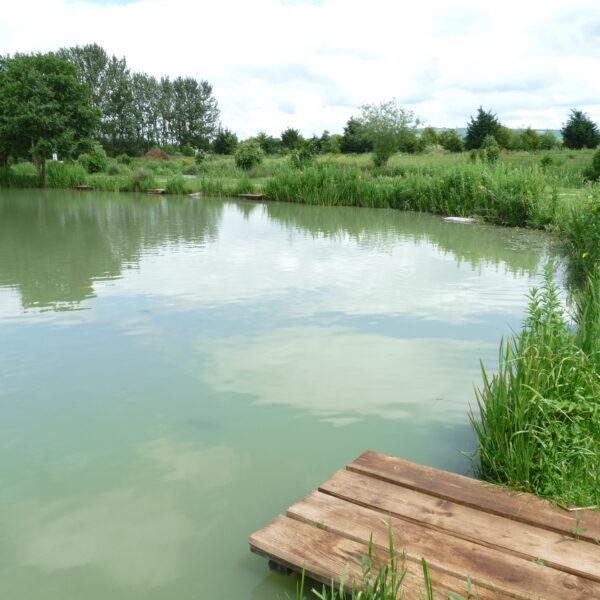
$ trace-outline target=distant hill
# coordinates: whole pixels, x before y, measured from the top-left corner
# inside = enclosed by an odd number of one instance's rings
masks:
[[[550,129],[536,129],[535,131],[541,135],[549,131],[554,134],[557,138],[562,139],[562,136],[560,130]],[[466,136],[467,128],[465,127],[456,128],[457,134],[463,138]],[[510,128],[514,131],[518,133],[522,133],[526,128]],[[437,133],[449,128],[439,127],[434,127]],[[418,130],[422,131],[423,127]]]

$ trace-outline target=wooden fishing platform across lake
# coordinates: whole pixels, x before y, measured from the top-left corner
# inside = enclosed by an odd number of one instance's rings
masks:
[[[264,194],[238,194],[238,198],[246,199],[251,200],[262,200],[265,198]]]
[[[361,580],[361,558],[367,554],[369,539],[381,560],[388,560],[390,527],[397,552],[405,552],[407,599],[420,598],[422,579],[421,557],[427,560],[436,598],[449,598],[450,592],[466,597],[467,577],[472,581],[471,590],[482,600],[496,600],[510,598],[556,600],[600,600],[600,513],[586,509],[569,511],[558,508],[540,498],[371,451],[367,451],[281,515],[249,538],[251,550],[269,559],[271,567],[281,572],[305,570],[307,576],[327,584],[338,583],[346,572],[346,586]]]

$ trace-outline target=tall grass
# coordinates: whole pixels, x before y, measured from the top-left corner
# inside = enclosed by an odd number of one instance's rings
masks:
[[[10,167],[0,168],[0,188],[30,188],[39,187],[40,184],[38,175],[34,167],[31,163],[21,163]]]
[[[348,570],[337,585],[323,586],[320,591],[314,588],[311,595],[319,600],[414,600],[418,598],[429,600],[478,600],[478,596],[472,591],[470,577],[466,579],[465,596],[452,592],[446,592],[441,595],[434,593],[434,584],[426,559],[421,558],[422,576],[420,581],[415,579],[415,575],[410,574],[405,566],[406,555],[396,549],[393,535],[390,524],[389,549],[385,558],[377,553],[372,540],[369,541],[367,552],[359,562],[353,557],[348,557],[360,566],[360,574],[349,586],[347,580]],[[307,600],[305,574],[303,571],[296,588],[295,600]]]
[[[70,188],[78,185],[82,185],[86,184],[88,175],[86,169],[78,163],[62,163],[54,161],[49,161],[46,167],[46,186],[52,188]]]
[[[590,276],[579,295],[579,309],[574,326],[564,311],[549,267],[547,266],[543,286],[530,292],[528,314],[522,330],[501,343],[499,373],[490,376],[483,367],[483,385],[477,395],[478,415],[471,413],[471,422],[479,442],[477,475],[482,479],[539,495],[567,505],[594,506],[600,503],[600,341],[598,334],[600,330],[600,278],[597,273]]]
[[[511,169],[503,165],[468,164],[444,167],[434,167],[424,170],[405,170],[401,176],[388,177],[378,170],[375,177],[355,167],[321,163],[302,169],[282,169],[265,184],[265,193],[273,199],[322,205],[342,205],[413,210],[438,214],[481,217],[488,221],[504,225],[538,227],[552,223],[554,212],[553,203],[546,195],[544,182],[541,172],[530,169]]]

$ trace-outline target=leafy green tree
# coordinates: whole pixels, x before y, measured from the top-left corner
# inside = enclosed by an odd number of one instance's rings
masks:
[[[420,138],[425,147],[430,146],[434,146],[440,144],[440,136],[434,127],[426,127],[422,130]]]
[[[239,145],[235,154],[235,162],[237,167],[244,170],[248,170],[255,166],[259,165],[263,161],[264,153],[259,144],[253,140],[248,140]]]
[[[561,130],[565,147],[570,149],[595,148],[600,142],[600,134],[597,125],[589,117],[586,113],[576,109],[572,109],[569,119],[563,126]]]
[[[492,163],[498,161],[500,154],[500,147],[496,139],[493,135],[488,135],[483,139],[482,150],[484,159],[488,162]]]
[[[521,143],[524,150],[530,151],[534,151],[539,149],[541,144],[541,138],[539,134],[534,130],[530,126],[521,133]]]
[[[372,143],[375,163],[379,166],[385,165],[392,154],[400,150],[410,150],[416,139],[416,129],[420,121],[415,117],[414,112],[399,105],[393,99],[379,104],[368,104],[360,107],[361,114],[359,119],[364,128],[367,138]]]
[[[340,141],[340,149],[342,153],[362,153],[371,152],[373,148],[371,141],[367,138],[367,133],[363,124],[357,118],[350,118],[345,126],[343,135]]]
[[[274,137],[267,134],[263,131],[260,131],[254,139],[260,146],[264,153],[268,155],[280,154],[282,150],[282,143],[280,139]]]
[[[212,149],[214,153],[222,155],[233,155],[238,145],[238,138],[236,134],[227,129],[223,129],[219,128],[212,144]]]
[[[541,137],[540,144],[540,148],[544,150],[551,150],[557,148],[560,144],[560,140],[555,134],[550,131],[546,131]]]
[[[476,117],[472,117],[467,126],[467,130],[465,138],[465,146],[467,150],[482,148],[485,137],[490,135],[497,139],[500,132],[501,124],[494,113],[484,111],[481,105],[478,109]]]
[[[451,152],[458,153],[464,151],[464,142],[455,129],[446,129],[440,133],[440,143],[443,148]]]
[[[78,161],[89,173],[95,173],[104,171],[108,164],[108,159],[105,151],[101,145],[97,143],[95,143],[88,153],[79,156]]]
[[[494,136],[496,139],[500,147],[507,150],[516,150],[521,149],[522,145],[520,135],[514,130],[505,126],[501,125],[497,132]]]
[[[291,150],[295,148],[299,148],[303,143],[304,141],[298,129],[288,128],[281,133],[281,142],[284,148]]]
[[[84,145],[90,145],[90,136],[97,126],[98,115],[92,106],[88,87],[78,81],[77,67],[55,53],[26,55],[20,54],[3,60],[0,72],[0,150],[16,157],[30,157],[35,164],[41,185],[45,185],[45,167],[47,158],[56,152],[64,156],[72,156]]]
[[[179,77],[173,81],[173,113],[171,121],[171,128],[174,140],[180,147],[188,144],[196,148],[207,150],[217,130],[219,113],[216,100],[212,94],[212,87],[206,80],[198,81],[190,77]]]

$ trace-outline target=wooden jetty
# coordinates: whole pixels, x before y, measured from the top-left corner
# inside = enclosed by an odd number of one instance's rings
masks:
[[[77,185],[72,188],[79,191],[89,191],[93,189],[92,186],[88,185]]]
[[[265,198],[265,194],[238,194],[238,198],[240,198],[252,200],[261,200]]]
[[[166,189],[160,188],[156,188],[158,189],[149,189],[145,191],[149,194],[158,195],[164,194],[166,193]]]
[[[404,567],[407,571],[407,600],[420,597],[423,585],[421,558],[427,559],[436,599],[453,597],[451,593],[466,597],[467,579],[480,600],[520,599],[569,600],[600,599],[600,513],[589,510],[563,510],[540,498],[371,451],[367,451],[350,464],[249,538],[251,550],[269,559],[271,567],[279,572],[304,571],[307,576],[327,584],[338,584],[343,577],[346,587],[361,581],[361,558],[367,554],[369,541],[381,560],[389,560],[389,536],[392,531],[396,551],[404,554]]]

